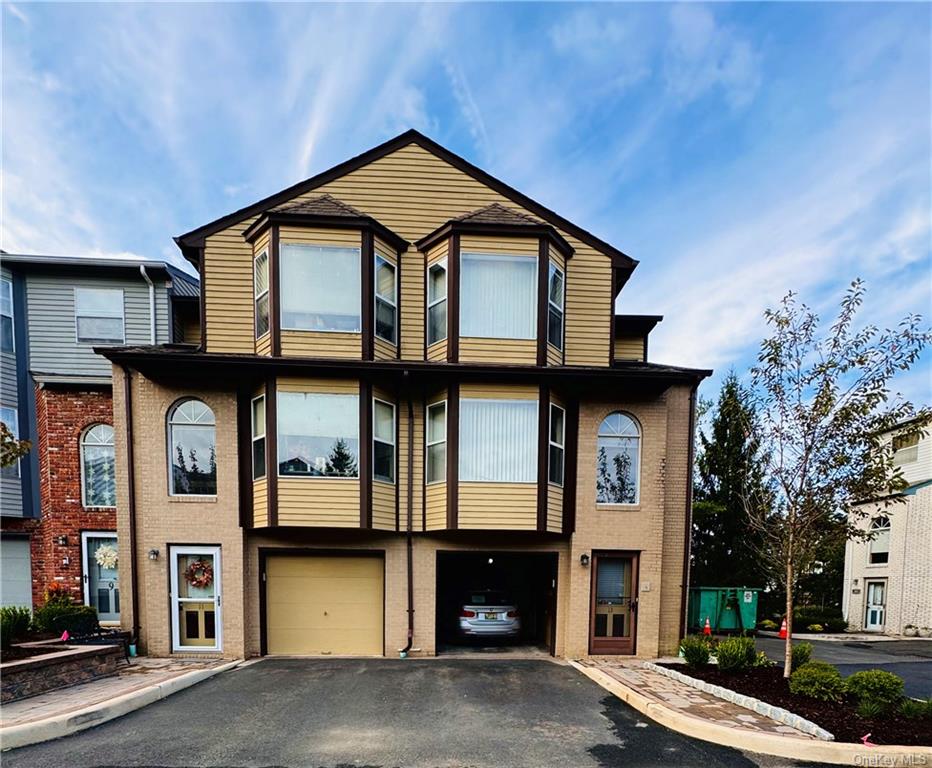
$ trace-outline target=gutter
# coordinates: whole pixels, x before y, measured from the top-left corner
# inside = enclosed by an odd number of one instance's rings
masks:
[[[133,609],[132,639],[138,643],[140,628],[139,618],[138,557],[136,542],[137,534],[136,519],[135,474],[132,393],[131,370],[123,364],[124,386],[124,406],[125,428],[127,444],[127,471],[129,535],[131,582],[131,598]]]
[[[689,572],[691,548],[691,535],[693,484],[693,465],[695,457],[696,404],[697,396],[697,386],[693,385],[690,392],[689,409],[689,439],[687,451],[687,457],[685,523],[685,532],[682,589],[680,613],[680,627],[679,636],[681,640],[685,636],[687,627],[687,602],[689,587]]]
[[[408,616],[407,645],[399,651],[401,658],[405,658],[413,646],[414,626],[414,598],[413,575],[413,436],[414,426],[413,403],[409,396],[407,404],[408,435],[407,446],[408,469],[407,474],[407,524],[406,529],[407,581],[407,612]]]
[[[140,264],[139,270],[142,276],[148,285],[149,295],[150,338],[150,342],[153,346],[157,343],[156,336],[156,310],[155,291],[154,284],[147,272],[145,264]]]

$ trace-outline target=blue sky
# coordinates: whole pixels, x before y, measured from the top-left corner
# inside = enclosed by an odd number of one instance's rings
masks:
[[[869,283],[865,319],[884,326],[932,307],[930,92],[932,6],[925,4],[700,4],[172,5],[157,4],[73,5],[4,3],[2,15],[2,246],[4,250],[80,254],[129,254],[178,259],[171,238],[414,127],[642,261],[622,295],[618,311],[665,314],[651,341],[653,360],[744,371],[753,360],[764,329],[760,313],[791,288],[828,317],[850,279],[860,275]],[[896,387],[913,400],[930,402],[930,352]]]

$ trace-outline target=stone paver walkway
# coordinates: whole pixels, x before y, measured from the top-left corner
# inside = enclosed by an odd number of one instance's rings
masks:
[[[583,666],[594,667],[621,683],[656,701],[685,714],[732,728],[789,736],[810,740],[814,737],[777,721],[726,701],[645,668],[639,661],[620,661],[615,658],[593,657],[577,662]]]
[[[196,670],[207,669],[225,664],[227,660],[198,660],[151,658],[142,657],[131,659],[129,665],[122,664],[117,675],[49,692],[21,700],[3,704],[0,708],[0,728],[33,722],[83,709],[150,686],[159,684]]]

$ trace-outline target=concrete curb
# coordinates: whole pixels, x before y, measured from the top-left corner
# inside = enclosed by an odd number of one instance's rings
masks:
[[[225,671],[232,669],[242,663],[241,659],[217,667],[193,671],[124,695],[75,711],[50,717],[39,721],[0,728],[0,748],[4,751],[35,744],[66,736],[104,723],[149,705]]]
[[[659,724],[687,736],[738,749],[785,758],[851,766],[886,765],[932,765],[932,747],[883,746],[869,747],[857,744],[824,741],[735,729],[678,711],[647,696],[634,687],[620,682],[598,669],[570,661],[572,666],[623,701]]]
[[[812,722],[783,708],[772,705],[750,696],[740,694],[729,689],[694,678],[674,670],[646,661],[644,667],[662,675],[759,714],[770,718],[823,741],[834,741],[834,735]]]

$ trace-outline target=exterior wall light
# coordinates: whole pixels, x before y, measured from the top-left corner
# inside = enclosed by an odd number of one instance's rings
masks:
[[[67,546],[68,542],[68,538],[67,535],[61,535],[56,537],[56,543],[61,546]]]
[[[590,555],[586,553],[582,553],[580,557],[580,564],[584,567],[588,567],[590,563]]]
[[[153,561],[158,560],[159,556],[159,550],[154,548],[148,551],[148,558]]]

